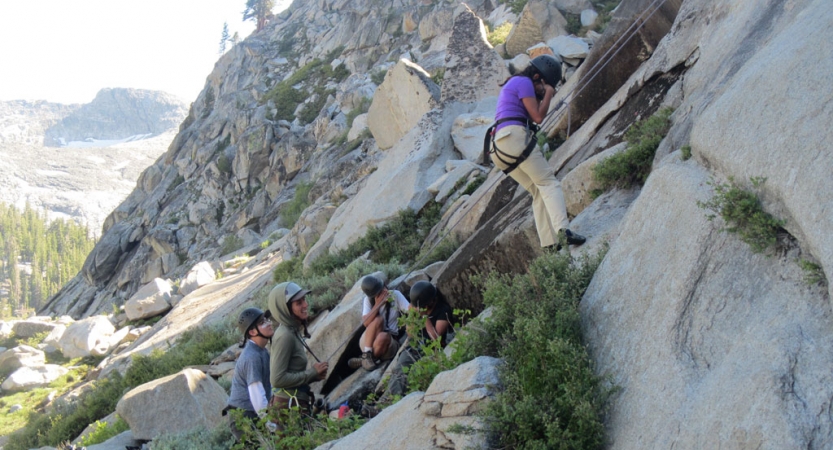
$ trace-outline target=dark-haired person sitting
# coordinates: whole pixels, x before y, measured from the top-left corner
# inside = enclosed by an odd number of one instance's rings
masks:
[[[447,344],[449,332],[451,331],[451,324],[453,312],[446,298],[439,289],[428,281],[418,281],[410,290],[411,307],[417,309],[424,318],[424,325],[419,334],[419,340],[425,343],[431,340],[440,340],[443,347]],[[399,395],[403,394],[407,385],[407,378],[402,369],[415,363],[422,355],[419,350],[419,343],[409,343],[408,347],[401,352],[398,359],[399,367],[394,370],[389,385],[389,395]]]
[[[410,309],[410,305],[406,298],[397,290],[388,290],[382,281],[376,277],[369,275],[363,278],[361,282],[361,288],[366,295],[363,301],[362,322],[366,328],[359,341],[362,352],[361,358],[352,358],[348,360],[348,366],[354,369],[361,367],[368,371],[375,370],[381,361],[385,361],[393,359],[399,348],[398,338],[399,334],[398,319],[401,312],[406,312]]]
[[[238,409],[243,411],[243,417],[252,420],[258,419],[259,413],[265,413],[271,394],[269,352],[265,347],[273,335],[273,329],[269,311],[265,313],[257,308],[248,308],[240,313],[237,323],[238,329],[243,333],[243,341],[240,346],[243,350],[237,360],[234,371],[228,405],[224,413],[231,409]],[[232,433],[239,442],[243,433],[232,420],[231,425]]]

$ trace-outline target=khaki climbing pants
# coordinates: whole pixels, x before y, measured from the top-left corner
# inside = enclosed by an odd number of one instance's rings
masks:
[[[541,247],[546,247],[557,243],[557,234],[559,230],[567,228],[569,224],[563,192],[560,183],[556,178],[552,169],[540,151],[536,148],[518,167],[508,174],[532,195],[533,214]],[[527,130],[525,126],[510,125],[497,131],[495,137],[495,145],[504,153],[514,156],[521,155],[526,146],[527,140]],[[496,167],[502,170],[508,167],[496,157],[492,151],[491,158]]]

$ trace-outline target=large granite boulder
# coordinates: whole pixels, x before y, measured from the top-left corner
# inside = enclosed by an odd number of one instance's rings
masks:
[[[463,449],[468,448],[485,448],[487,444],[483,434],[471,435],[452,431],[455,425],[471,426],[481,428],[482,424],[474,415],[492,396],[499,383],[497,367],[501,363],[498,359],[482,356],[451,370],[438,374],[426,392],[414,392],[387,408],[356,431],[337,441],[322,445],[319,449],[335,450],[365,448],[368,442],[373,442],[375,446],[408,450],[420,450],[428,448]]]
[[[385,152],[375,171],[364,179],[362,187],[355,196],[341,204],[334,213],[321,237],[306,255],[305,264],[331,248],[339,249],[365,234],[369,225],[378,225],[395,217],[400,210],[407,208],[418,211],[434,197],[425,189],[445,172],[445,162],[449,159],[456,159],[450,132],[454,118],[470,110],[470,105],[455,103],[445,107],[442,111],[436,110],[427,114],[393,147]]]
[[[0,354],[0,373],[9,373],[22,367],[28,367],[39,366],[45,364],[45,356],[44,352],[30,346],[24,345],[23,345],[6,350]]]
[[[13,328],[14,335],[19,338],[29,338],[41,333],[49,333],[59,325],[50,321],[46,318],[35,318],[33,319],[22,320],[14,323]]]
[[[440,89],[431,79],[429,74],[419,66],[407,60],[402,59],[392,68],[388,72],[384,80],[375,93],[367,117],[367,124],[380,149],[389,149],[412,128],[413,128],[424,114],[437,106],[440,96]]]
[[[170,300],[171,296],[172,286],[169,281],[156,277],[153,281],[142,287],[125,303],[125,312],[129,320],[137,320],[156,316],[165,313],[171,309]]]
[[[70,371],[66,368],[53,364],[47,364],[33,367],[21,367],[7,377],[0,387],[3,391],[10,392],[14,392],[23,391],[39,387],[43,387],[48,385]]]
[[[216,279],[216,272],[209,262],[203,261],[194,266],[188,273],[180,284],[179,293],[184,296],[203,286],[212,282]]]
[[[581,302],[582,321],[591,354],[599,372],[610,376],[612,384],[620,389],[611,402],[607,428],[614,449],[675,448],[693,449],[714,448],[731,441],[739,448],[824,448],[833,445],[831,416],[816,413],[828,407],[833,390],[828,378],[833,370],[833,354],[826,350],[833,346],[833,313],[821,287],[807,289],[798,266],[790,260],[753,253],[736,235],[719,232],[720,223],[710,223],[696,202],[710,198],[709,173],[692,163],[667,163],[653,173],[622,223],[619,236],[596,273]]]
[[[107,230],[103,234],[93,250],[89,254],[81,270],[84,280],[91,286],[102,285],[110,280],[115,274],[116,267],[124,255],[133,249],[138,244],[142,237],[142,229],[129,222],[118,222]]]
[[[227,395],[224,389],[215,381],[201,371],[194,369],[185,369],[180,372],[139,386],[125,394],[116,406],[116,411],[129,425],[135,439],[140,440],[150,440],[164,433],[175,433],[184,432],[199,426],[210,428],[220,425],[225,421],[221,414],[226,405]]]
[[[596,155],[585,161],[569,172],[561,182],[564,194],[567,212],[571,216],[577,216],[581,211],[592,203],[594,199],[592,192],[600,187],[594,176],[593,170],[596,165],[608,158],[627,149],[627,142],[622,142]]]
[[[450,39],[448,43],[445,64],[445,72],[442,83],[441,100],[444,103],[455,101],[462,102],[477,102],[483,98],[498,95],[500,91],[499,84],[509,77],[509,73],[502,59],[487,41],[485,29],[481,20],[469,9],[456,16]]]
[[[75,322],[68,327],[58,343],[64,356],[68,358],[73,358],[91,356],[103,356],[107,354],[113,344],[113,338],[112,337],[116,330],[113,324],[107,317],[101,316],[94,316]]]
[[[517,23],[512,29],[507,37],[505,44],[506,53],[511,57],[524,53],[531,47],[552,37],[566,34],[566,28],[567,22],[554,3],[542,0],[531,0],[525,6]]]

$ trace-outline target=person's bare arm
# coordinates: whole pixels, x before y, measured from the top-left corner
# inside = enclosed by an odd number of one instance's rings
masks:
[[[368,314],[362,316],[362,323],[367,327],[371,320],[377,316],[380,309],[386,303],[387,299],[384,301],[377,301],[375,305],[373,306]]]
[[[524,105],[530,117],[534,122],[539,124],[542,123],[549,109],[551,100],[555,91],[550,85],[544,85],[545,91],[544,96],[540,102],[534,97],[526,97],[522,99]]]

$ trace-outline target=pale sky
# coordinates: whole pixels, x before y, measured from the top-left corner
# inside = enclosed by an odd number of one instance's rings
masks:
[[[0,0],[0,100],[44,100],[60,103],[89,103],[100,89],[107,87],[124,87],[165,91],[191,103],[201,90],[217,59],[223,24],[227,21],[231,36],[236,30],[242,39],[254,30],[254,23],[241,21],[247,0]],[[291,0],[277,0],[275,12],[285,9]]]

